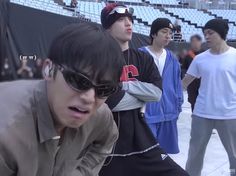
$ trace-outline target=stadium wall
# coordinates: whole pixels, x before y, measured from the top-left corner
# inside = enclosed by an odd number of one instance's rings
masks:
[[[34,65],[34,61],[38,58],[46,59],[49,46],[56,33],[60,30],[65,26],[72,23],[78,23],[83,22],[81,19],[73,17],[69,17],[56,14],[31,8],[11,3],[9,1],[5,0],[0,2],[0,65],[2,69],[2,62],[6,57],[10,60],[11,68],[17,69],[20,64],[20,60],[24,57],[28,59],[30,65]],[[138,48],[142,46],[150,44],[149,38],[150,37],[135,33],[134,32],[132,41],[130,43],[131,48]],[[180,43],[176,42],[171,42],[168,47],[170,49],[176,53],[180,52],[184,47],[185,49],[189,48],[189,43],[184,42]],[[230,45],[236,47],[236,43],[231,42]]]

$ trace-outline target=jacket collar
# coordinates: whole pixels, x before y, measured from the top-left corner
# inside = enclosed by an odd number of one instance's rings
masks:
[[[61,137],[57,134],[57,133],[55,128],[52,115],[49,108],[47,93],[46,82],[47,81],[43,80],[39,82],[39,83],[34,94],[35,105],[36,109],[36,124],[38,132],[40,144],[48,140],[53,139],[57,139]]]

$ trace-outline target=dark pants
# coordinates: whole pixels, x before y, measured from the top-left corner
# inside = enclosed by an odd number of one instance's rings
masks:
[[[103,166],[102,170],[100,171],[99,176],[189,176],[189,174],[185,171],[178,165],[159,147],[158,147],[142,154],[134,155],[126,157],[116,157],[110,158],[110,157],[106,160],[105,165],[108,164],[107,166]]]

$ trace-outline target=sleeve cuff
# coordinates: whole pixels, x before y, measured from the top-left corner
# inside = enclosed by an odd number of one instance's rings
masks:
[[[122,90],[127,91],[128,91],[129,87],[128,82],[122,82]]]

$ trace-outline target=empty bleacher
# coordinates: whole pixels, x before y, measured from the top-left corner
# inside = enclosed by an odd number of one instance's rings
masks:
[[[183,18],[188,21],[192,21],[190,22],[197,24],[197,26],[201,26],[201,27],[205,25],[206,21],[210,20],[216,17],[212,16],[208,15],[210,14],[203,13],[203,12],[196,9],[177,8],[166,8],[166,10],[167,10],[175,15],[177,15],[182,18]]]
[[[105,3],[103,2],[99,3],[97,2],[93,2],[81,1],[78,3],[78,7],[77,11],[84,15],[86,16],[84,17],[91,19],[91,21],[98,23],[102,23],[100,21],[100,15],[101,11],[105,5]]]
[[[153,20],[154,20],[157,18],[162,18],[164,17],[170,19],[174,24],[177,19],[177,18],[165,13],[166,12],[161,11],[150,6],[147,7],[143,6],[132,6],[134,9],[134,14],[137,18],[141,18],[142,20],[143,21],[148,23],[148,25],[151,25]],[[202,35],[201,30],[200,28],[196,28],[194,25],[190,25],[186,22],[182,22],[181,26],[183,34],[183,38],[186,40],[190,40],[189,39],[192,34],[198,33],[201,35]]]
[[[55,1],[49,0],[10,0],[10,2],[25,6],[26,6],[37,9],[47,11],[49,12],[58,14],[68,16],[73,16],[73,12],[63,9],[64,8],[56,3],[53,2]]]
[[[236,10],[229,10],[229,12],[226,12],[226,10],[210,10],[208,11],[213,13],[212,14],[211,16],[210,13],[205,13],[202,11],[195,9],[177,8],[164,8],[170,13],[172,13],[180,18],[182,18],[187,21],[190,21],[190,23],[195,24],[199,27],[203,27],[207,21],[208,21],[215,18],[214,14],[218,14],[215,16],[220,17],[222,17],[227,20],[236,22]],[[236,39],[236,25],[234,24],[229,23],[229,27],[228,38],[231,39]],[[201,30],[198,30],[198,32],[201,32]],[[184,33],[186,32],[184,29]]]
[[[142,3],[142,0],[115,0],[115,2],[123,2],[136,3]]]
[[[196,9],[186,8],[169,7],[155,8],[153,4],[168,4],[177,5],[179,1],[175,0],[129,0],[128,2],[144,2],[145,6],[141,3],[138,5],[131,5],[134,9],[134,14],[135,18],[134,23],[134,31],[145,35],[149,35],[150,27],[152,21],[159,17],[164,17],[170,19],[174,24],[177,19],[181,21],[181,26],[183,38],[187,41],[189,41],[190,36],[194,34],[199,34],[203,36],[201,27],[203,27],[208,20],[215,18],[214,14],[219,17],[222,17],[232,22],[233,23],[229,23],[230,28],[228,38],[231,39],[236,39],[236,10],[208,10],[212,13],[205,13],[202,11]],[[50,12],[68,16],[75,16],[75,12],[68,10],[54,2],[53,0],[11,0],[11,2]],[[75,9],[79,14],[87,18],[96,23],[100,23],[100,13],[105,4],[104,2],[79,1],[77,10]],[[64,0],[65,5],[70,5],[70,0]],[[128,0],[118,0],[126,2]]]
[[[152,4],[159,4],[172,5],[178,5],[179,1],[175,0],[146,0],[146,3],[148,1]]]
[[[216,9],[207,10],[213,14],[217,15],[215,16],[221,17],[225,19],[227,19],[232,22],[235,22],[236,24],[236,10],[224,10]]]

